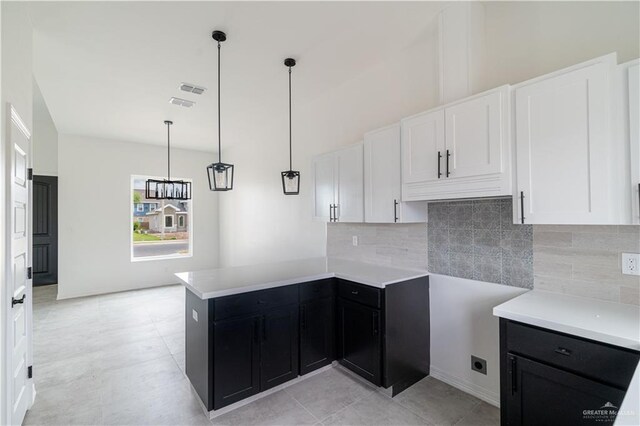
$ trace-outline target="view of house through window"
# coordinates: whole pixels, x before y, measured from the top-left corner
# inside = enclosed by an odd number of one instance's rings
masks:
[[[145,198],[145,181],[149,178],[157,178],[149,176],[132,176],[132,206],[131,210],[132,220],[132,245],[131,254],[132,260],[146,260],[156,258],[190,256],[192,251],[191,216],[191,201],[177,200],[150,200]]]

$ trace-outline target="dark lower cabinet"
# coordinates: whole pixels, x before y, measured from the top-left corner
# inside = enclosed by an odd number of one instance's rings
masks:
[[[510,425],[536,426],[543,425],[584,425],[588,424],[601,425],[613,424],[615,417],[615,408],[620,407],[625,394],[625,391],[522,357],[510,354],[507,359],[510,364],[508,378],[510,385],[507,398],[508,409],[506,423]],[[590,413],[599,410],[598,414]],[[614,411],[609,411],[609,405]]]
[[[613,424],[640,357],[639,352],[505,319],[500,319],[500,374],[501,422],[502,426],[539,425],[608,425]]]
[[[382,365],[381,360],[382,353],[381,320],[380,310],[355,302],[340,298],[338,302],[338,333],[339,361],[343,365],[376,385],[381,385]]]
[[[213,375],[214,379],[213,392],[214,409],[220,408],[246,398],[259,392],[261,383],[260,354],[260,334],[261,316],[254,316],[238,319],[231,319],[213,322]]]
[[[314,300],[300,304],[300,374],[303,375],[322,367],[330,364],[335,358],[335,308],[334,310],[335,300],[331,297]]]
[[[299,348],[298,337],[298,304],[268,310],[263,314],[262,321],[260,359],[261,363],[260,372],[260,390],[263,391],[298,377]]]

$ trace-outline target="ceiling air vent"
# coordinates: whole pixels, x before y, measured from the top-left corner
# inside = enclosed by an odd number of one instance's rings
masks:
[[[204,87],[202,87],[192,84],[183,82],[179,85],[180,90],[191,93],[195,94],[200,95],[206,90]]]
[[[188,108],[189,108],[195,105],[195,102],[175,97],[171,97],[169,101],[170,104],[181,106]]]

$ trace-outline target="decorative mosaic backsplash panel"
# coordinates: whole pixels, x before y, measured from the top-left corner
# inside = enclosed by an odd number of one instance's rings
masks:
[[[430,203],[428,207],[428,271],[435,273],[525,288],[533,288],[533,230],[531,225],[513,225],[512,214],[512,199],[477,200]]]

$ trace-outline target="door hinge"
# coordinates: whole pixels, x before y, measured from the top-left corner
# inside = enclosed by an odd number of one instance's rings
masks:
[[[32,279],[32,267],[28,267],[27,270],[27,279]]]
[[[32,181],[33,179],[33,170],[34,169],[30,168],[29,167],[27,171],[28,175],[27,177],[29,181]]]
[[[33,367],[31,366],[29,366],[27,370],[27,374],[29,379],[31,379],[33,376]]]

